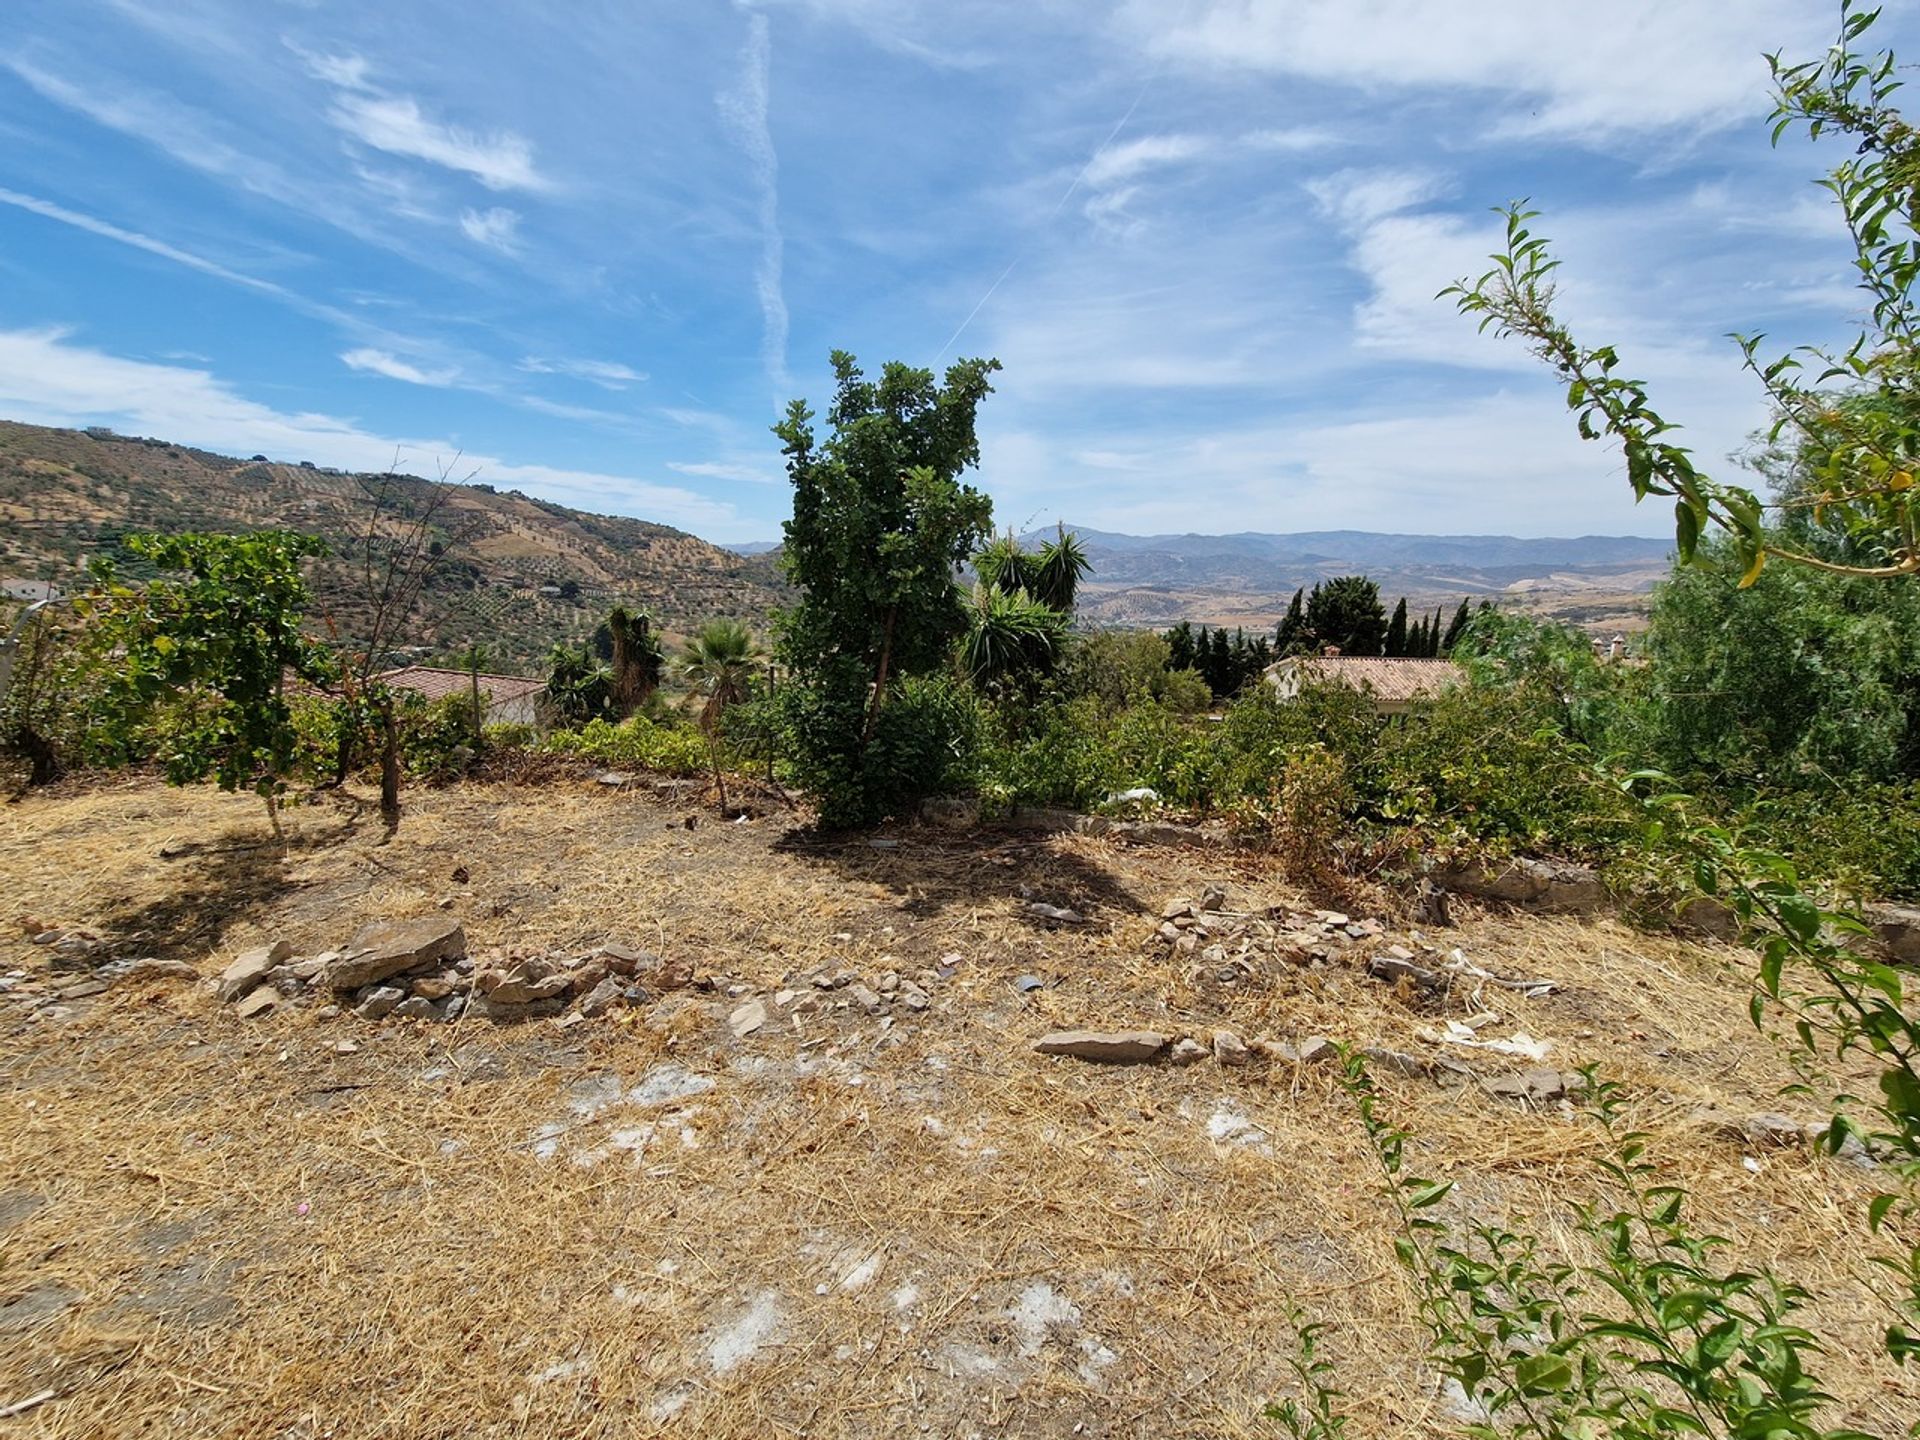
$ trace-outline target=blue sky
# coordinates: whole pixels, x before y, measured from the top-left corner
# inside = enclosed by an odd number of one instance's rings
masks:
[[[920,364],[990,353],[1007,367],[982,415],[985,484],[1003,526],[1065,520],[1129,532],[1356,529],[1534,534],[1663,533],[1670,516],[1632,505],[1616,454],[1578,441],[1552,387],[1517,345],[1479,336],[1433,293],[1483,263],[1503,200],[1531,195],[1564,257],[1563,308],[1584,338],[1613,341],[1701,454],[1717,462],[1766,416],[1725,332],[1765,330],[1783,343],[1843,339],[1865,306],[1849,284],[1844,232],[1811,177],[1841,157],[1834,145],[1766,144],[1763,50],[1812,55],[1831,41],[1838,10],[1804,0],[1618,0],[1602,8],[1437,0],[765,0],[761,4],[457,0],[11,0],[0,62],[0,415],[49,424],[102,424],[244,454],[459,475],[733,540],[776,537],[788,497],[770,424],[788,397],[824,398],[829,349]],[[1900,50],[1915,26],[1897,4],[1875,38]]]

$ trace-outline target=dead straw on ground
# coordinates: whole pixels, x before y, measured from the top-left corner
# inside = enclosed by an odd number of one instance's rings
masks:
[[[682,955],[719,982],[770,988],[826,962],[908,973],[959,956],[931,1011],[888,1027],[846,1013],[732,1042],[723,996],[679,997],[620,1023],[376,1027],[297,1014],[247,1025],[177,982],[118,989],[56,1021],[0,1011],[0,1405],[51,1395],[4,1423],[22,1435],[368,1436],[891,1435],[1273,1435],[1262,1408],[1289,1391],[1290,1309],[1324,1320],[1358,1436],[1426,1437],[1443,1415],[1372,1154],[1330,1073],[1291,1065],[1101,1068],[1033,1056],[1026,1042],[1049,1028],[1087,1024],[1331,1038],[1431,1054],[1418,1032],[1472,997],[1414,1006],[1351,966],[1277,972],[1255,985],[1199,989],[1153,934],[1162,900],[1222,881],[1240,905],[1302,901],[1254,855],[1131,848],[1099,839],[900,830],[894,849],[812,835],[780,817],[738,826],[572,780],[540,789],[474,786],[416,795],[392,844],[341,804],[296,810],[282,851],[252,802],[142,783],[35,798],[0,813],[0,916],[15,963],[43,964],[11,926],[29,912],[203,965],[274,933],[309,953],[340,941],[363,917],[453,910],[473,944],[582,948],[613,939]],[[1702,1116],[1779,1109],[1789,1068],[1747,1021],[1740,955],[1583,921],[1472,915],[1441,938],[1493,972],[1553,977],[1556,995],[1494,998],[1498,1027],[1552,1040],[1557,1067],[1592,1063],[1627,1087],[1633,1122],[1734,1254],[1806,1285],[1836,1419],[1887,1433],[1920,1408],[1920,1386],[1878,1358],[1881,1313],[1863,1234],[1873,1175],[1800,1150],[1753,1153]],[[1595,1128],[1567,1114],[1522,1112],[1469,1086],[1381,1078],[1418,1168],[1456,1181],[1453,1214],[1535,1227],[1551,1249],[1577,1252],[1570,1207],[1595,1197]],[[694,1077],[664,1104],[596,1103],[601,1078]],[[1029,895],[1082,911],[1086,927],[1036,928],[1018,910]],[[1010,983],[1026,972],[1050,982],[1029,998]]]

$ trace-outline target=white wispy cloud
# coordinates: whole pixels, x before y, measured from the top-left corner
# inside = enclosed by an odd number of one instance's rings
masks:
[[[1300,76],[1381,91],[1424,89],[1478,90],[1508,97],[1508,108],[1492,117],[1496,129],[1560,136],[1583,143],[1618,134],[1724,123],[1763,108],[1764,50],[1805,53],[1824,47],[1834,23],[1830,8],[1790,0],[1750,0],[1742,5],[1675,4],[1670,0],[1616,0],[1601,17],[1580,7],[1541,5],[1532,0],[1480,0],[1468,11],[1449,0],[1350,0],[1337,6],[1311,0],[1127,0],[1120,23],[1144,49],[1186,66]]]
[[[1431,202],[1449,193],[1452,185],[1447,178],[1427,170],[1400,168],[1348,168],[1306,182],[1306,188],[1319,204],[1348,228],[1360,228],[1387,216]]]
[[[386,153],[422,161],[470,176],[489,189],[543,192],[555,187],[535,166],[531,142],[511,131],[479,132],[432,118],[412,96],[341,90],[328,114],[335,127],[360,143]]]
[[[502,207],[492,207],[482,211],[469,208],[463,210],[460,219],[461,230],[474,242],[509,255],[517,255],[520,250],[518,231],[521,217],[518,212]]]
[[[582,358],[549,358],[529,355],[520,360],[518,368],[527,373],[563,375],[588,381],[609,390],[623,390],[632,385],[646,382],[648,375],[622,363]]]
[[[1145,136],[1113,145],[1098,153],[1086,166],[1082,174],[1083,183],[1096,189],[1109,187],[1125,182],[1146,171],[1188,161],[1206,152],[1211,144],[1200,136],[1183,134]]]
[[[667,469],[689,476],[759,484],[773,484],[783,479],[779,474],[757,466],[724,462],[670,462],[665,463]]]
[[[762,364],[777,391],[784,394],[793,388],[787,365],[789,315],[783,289],[784,236],[780,224],[778,192],[778,159],[769,122],[771,41],[769,23],[765,14],[753,13],[748,17],[748,38],[741,57],[741,70],[733,86],[716,98],[720,113],[730,133],[747,156],[754,188],[762,249],[754,278],[762,316]]]
[[[243,273],[167,242],[35,196],[0,188],[1,203],[156,256],[227,283],[267,295],[308,315],[348,326],[358,323],[347,312],[311,300],[280,284]]]
[[[338,358],[351,369],[415,385],[444,388],[454,385],[460,377],[457,368],[423,369],[388,352],[370,347],[361,347],[344,352]]]
[[[436,459],[460,456],[461,472],[504,488],[519,488],[560,501],[645,516],[702,532],[740,538],[755,528],[741,523],[732,506],[681,487],[661,485],[630,476],[515,463],[468,449],[446,439],[399,438],[371,432],[349,420],[314,412],[284,413],[249,399],[205,369],[164,365],[117,356],[72,341],[70,331],[55,329],[0,330],[0,405],[8,415],[34,423],[69,426],[103,423],[231,453],[263,453],[288,460],[305,459],[355,470],[385,470],[399,454],[401,466],[434,474]]]

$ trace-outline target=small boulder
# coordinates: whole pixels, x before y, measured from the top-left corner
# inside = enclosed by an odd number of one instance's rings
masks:
[[[262,984],[256,988],[238,1003],[235,1009],[236,1016],[244,1020],[254,1018],[271,1010],[278,1004],[281,997],[272,985]]]
[[[406,992],[394,986],[376,986],[366,993],[355,1008],[354,1013],[358,1018],[371,1021],[382,1019],[394,1012],[407,997]]]
[[[870,1015],[879,1013],[884,1003],[880,995],[863,983],[855,982],[847,987],[847,996],[850,1002]]]
[[[120,973],[118,978],[136,982],[163,979],[193,980],[199,978],[199,972],[192,966],[182,961],[148,957],[131,960]]]
[[[414,996],[430,1001],[441,1000],[452,994],[458,986],[458,976],[450,972],[441,972],[437,974],[418,977],[412,980],[411,989]]]
[[[1247,1064],[1250,1058],[1249,1048],[1243,1038],[1231,1030],[1221,1029],[1214,1032],[1212,1038],[1212,1052],[1216,1060],[1224,1066],[1241,1066]]]
[[[267,946],[253,948],[243,952],[223,971],[217,982],[217,997],[223,1002],[230,1002],[254,989],[275,967],[292,956],[292,946],[286,940],[277,940]]]
[[[465,954],[466,942],[463,926],[443,915],[408,920],[375,922],[361,929],[341,957],[330,963],[323,975],[325,983],[334,990],[352,990],[428,964],[456,959]]]
[[[1174,1066],[1185,1067],[1205,1060],[1211,1052],[1208,1047],[1192,1037],[1184,1037],[1175,1043],[1169,1053],[1169,1060]]]
[[[751,1000],[736,1008],[729,1016],[728,1025],[736,1039],[743,1039],[763,1028],[771,1017],[771,1007],[765,998]]]
[[[437,1021],[441,1018],[441,1012],[432,1001],[415,994],[399,1002],[390,1013],[395,1018]]]
[[[1162,1033],[1145,1031],[1103,1032],[1077,1030],[1051,1033],[1034,1042],[1032,1048],[1040,1054],[1056,1055],[1107,1063],[1137,1063],[1152,1060],[1169,1046],[1170,1037]]]
[[[591,1019],[604,1014],[614,1006],[625,1002],[625,990],[620,980],[615,977],[609,976],[600,980],[580,1001],[580,1013]]]

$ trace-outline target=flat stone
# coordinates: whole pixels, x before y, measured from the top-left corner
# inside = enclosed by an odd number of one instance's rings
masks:
[[[1078,925],[1087,923],[1084,915],[1070,908],[1057,906],[1032,900],[1023,906],[1023,913],[1030,917],[1056,924],[1065,924]]]
[[[733,1010],[728,1019],[728,1025],[735,1038],[743,1039],[763,1028],[771,1017],[771,1007],[764,998],[749,1001]]]
[[[1053,1032],[1034,1042],[1032,1048],[1039,1053],[1110,1063],[1137,1063],[1153,1059],[1168,1047],[1170,1037],[1162,1033],[1145,1031],[1105,1032],[1080,1030]]]
[[[884,1002],[879,994],[863,983],[855,983],[847,987],[847,996],[851,1002],[869,1014],[877,1014],[882,1008]]]
[[[238,1003],[234,1011],[241,1020],[250,1019],[266,1013],[274,1008],[281,998],[276,990],[270,985],[261,984]]]
[[[536,979],[513,977],[506,979],[487,992],[487,997],[494,1005],[524,1005],[563,997],[571,987],[571,978],[563,973]]]
[[[407,997],[406,992],[394,986],[375,986],[354,1009],[354,1014],[364,1020],[379,1020],[393,1013]]]
[[[104,993],[110,988],[110,981],[95,979],[80,982],[64,987],[57,992],[57,998],[64,1001],[88,998]]]
[[[357,989],[420,966],[455,959],[465,954],[466,942],[463,926],[444,915],[397,921],[377,921],[359,930],[344,955],[330,963],[323,975],[325,984],[336,991]]]
[[[608,975],[596,985],[580,1000],[580,1013],[590,1019],[604,1014],[615,1005],[625,1002],[625,991],[620,979]]]
[[[267,946],[253,948],[243,952],[227,966],[217,981],[217,995],[222,1002],[229,1002],[250,991],[264,979],[269,971],[293,955],[292,945],[284,940],[278,940]]]
[[[1865,907],[1863,917],[1871,929],[1875,945],[1886,958],[1901,964],[1920,965],[1920,908],[1888,904],[1875,904]]]
[[[1333,1041],[1321,1036],[1313,1036],[1302,1042],[1297,1048],[1297,1056],[1300,1063],[1315,1064],[1332,1062],[1338,1058],[1338,1050]]]
[[[1250,1058],[1249,1048],[1243,1038],[1229,1030],[1221,1029],[1214,1032],[1212,1038],[1212,1053],[1219,1063],[1226,1066],[1241,1066],[1247,1064]]]
[[[1184,1037],[1174,1044],[1169,1054],[1169,1060],[1174,1066],[1184,1067],[1206,1060],[1211,1052],[1206,1045],[1190,1037]]]

